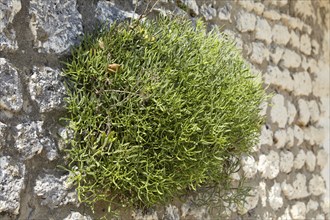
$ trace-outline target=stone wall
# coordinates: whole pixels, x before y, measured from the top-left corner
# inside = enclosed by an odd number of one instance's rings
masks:
[[[237,219],[329,219],[329,164],[328,160],[329,146],[329,75],[330,3],[326,0],[258,0],[254,1],[242,0],[161,0],[153,13],[185,13],[184,8],[192,18],[203,17],[210,27],[219,26],[234,39],[249,64],[263,78],[267,92],[275,94],[270,101],[270,105],[264,104],[263,113],[267,115],[267,120],[261,131],[260,144],[254,147],[253,157],[242,158],[242,170],[233,177],[239,179],[244,171],[250,185],[255,186],[254,194],[245,206],[228,211],[228,218]],[[62,149],[66,147],[61,140],[67,134],[59,122],[59,118],[65,113],[63,99],[65,92],[60,74],[62,66],[60,62],[68,56],[70,47],[78,43],[83,35],[91,31],[101,21],[111,21],[137,16],[146,4],[142,3],[134,14],[136,0],[1,0],[0,5],[0,213],[0,219],[97,219],[105,210],[98,208],[94,214],[86,207],[78,204],[74,188],[65,182],[69,175],[57,166],[64,165]],[[214,215],[203,207],[194,207],[189,202],[182,204],[174,203],[145,214],[138,210],[122,211],[122,219],[215,219]]]

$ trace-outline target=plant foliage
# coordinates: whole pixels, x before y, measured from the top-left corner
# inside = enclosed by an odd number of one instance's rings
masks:
[[[237,171],[238,166],[237,159],[243,154],[248,153],[257,140],[262,119],[259,114],[259,107],[264,98],[264,92],[261,85],[247,66],[232,42],[215,31],[207,32],[202,20],[197,20],[195,24],[183,18],[170,18],[160,17],[152,21],[113,24],[107,29],[101,30],[97,36],[86,37],[82,44],[73,50],[71,60],[66,63],[65,75],[68,80],[68,91],[67,104],[69,127],[74,134],[68,154],[68,168],[72,174],[72,180],[76,185],[80,201],[91,204],[100,200],[115,202],[130,206],[147,207],[164,203],[191,190],[195,191],[201,186],[227,186],[231,184],[230,174]]]

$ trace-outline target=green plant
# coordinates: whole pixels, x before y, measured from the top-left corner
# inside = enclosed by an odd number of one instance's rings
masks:
[[[215,32],[207,32],[202,20],[197,20],[195,25],[183,18],[170,18],[160,17],[153,21],[112,24],[109,29],[102,29],[98,35],[86,37],[82,44],[73,50],[71,60],[67,62],[64,74],[68,80],[68,91],[67,104],[69,128],[74,131],[74,137],[70,142],[71,146],[68,150],[68,168],[71,172],[72,181],[76,184],[80,201],[93,205],[96,201],[103,200],[130,206],[147,207],[168,202],[171,198],[183,195],[189,191],[194,191],[201,187],[219,187],[223,189],[230,189],[231,181],[230,175],[238,169],[237,159],[243,154],[248,153],[257,140],[262,119],[259,115],[259,107],[265,96],[261,85],[247,66],[231,41]]]

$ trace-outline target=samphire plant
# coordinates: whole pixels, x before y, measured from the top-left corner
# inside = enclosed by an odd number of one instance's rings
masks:
[[[93,205],[96,201],[107,201],[135,207],[149,207],[167,202],[173,198],[201,188],[216,187],[220,189],[230,189],[231,181],[230,175],[239,169],[238,158],[243,154],[248,154],[256,142],[263,119],[259,114],[259,107],[265,98],[261,83],[250,70],[233,44],[229,39],[215,31],[207,32],[202,20],[197,20],[194,25],[191,21],[178,17],[159,17],[153,20],[127,22],[112,24],[109,28],[103,29],[95,36],[86,37],[82,44],[73,50],[71,60],[67,62],[64,74],[67,79],[68,96],[66,100],[68,113],[68,127],[74,132],[68,151],[68,168],[71,172],[71,179],[76,186],[80,201]]]

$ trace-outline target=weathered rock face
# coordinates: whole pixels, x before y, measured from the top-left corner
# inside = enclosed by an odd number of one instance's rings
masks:
[[[225,214],[230,218],[255,219],[329,219],[330,201],[330,194],[326,194],[328,185],[329,177],[322,175],[322,170],[329,170],[329,103],[329,54],[330,6],[327,1],[315,0],[295,1],[281,0],[277,1],[219,0],[161,0],[155,7],[155,13],[162,12],[184,13],[188,16],[202,17],[211,26],[221,26],[228,37],[232,37],[238,49],[242,50],[249,66],[263,78],[267,91],[273,94],[268,103],[265,103],[261,114],[266,115],[266,123],[262,127],[260,134],[260,143],[254,147],[252,155],[245,155],[241,161],[242,169],[232,177],[237,180],[245,176],[248,180],[249,185],[256,186],[247,199],[247,203],[240,207],[226,207]],[[59,122],[65,106],[65,92],[60,63],[69,52],[70,47],[79,43],[84,34],[103,22],[111,23],[131,18],[137,18],[143,10],[133,11],[137,3],[139,7],[147,6],[142,1],[70,0],[0,0],[0,219],[34,219],[47,218],[73,220],[79,219],[83,220],[98,219],[103,212],[98,210],[93,214],[90,210],[82,205],[78,206],[77,196],[73,187],[68,184],[68,174],[57,166],[64,165],[62,150],[68,147],[63,139],[70,140],[72,133],[64,128]],[[169,204],[156,210],[150,210],[146,213],[141,210],[122,210],[123,218],[144,219],[212,219],[217,218],[205,207],[196,207],[190,200],[182,204]],[[25,21],[29,21],[29,25],[22,25]],[[24,34],[32,35],[27,38]]]

